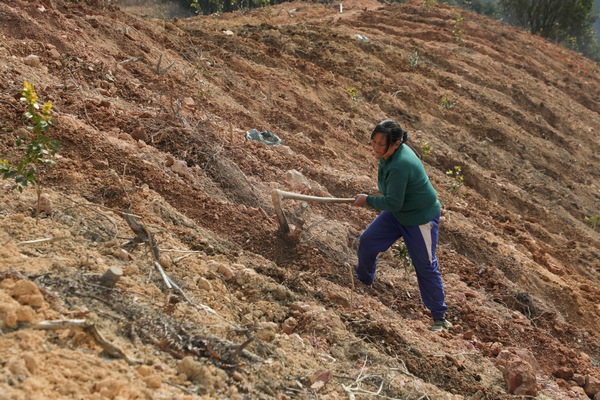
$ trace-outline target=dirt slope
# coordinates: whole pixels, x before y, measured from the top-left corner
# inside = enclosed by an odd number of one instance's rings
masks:
[[[425,399],[600,398],[600,235],[584,219],[599,214],[600,68],[583,57],[500,23],[458,9],[416,1],[390,5],[359,0],[330,5],[290,3],[264,10],[169,21],[143,17],[102,1],[0,0],[0,158],[16,162],[15,135],[24,135],[20,92],[25,80],[33,83],[42,101],[53,101],[55,127],[50,133],[63,144],[57,166],[40,174],[46,205],[36,223],[36,189],[0,192],[0,399],[109,398],[356,399],[363,398]],[[382,254],[375,288],[365,290],[350,279],[358,236],[375,214],[368,210],[285,200],[286,214],[295,228],[291,235],[280,232],[270,195],[274,187],[319,196],[351,197],[357,193],[376,193],[376,163],[367,144],[369,130],[383,118],[397,119],[412,133],[409,143],[422,157],[444,207],[439,253],[454,330],[441,334],[429,333],[430,316],[420,301],[415,275],[392,251]],[[125,209],[150,231],[159,252],[158,263],[181,291],[168,289],[145,245],[130,242],[136,236],[124,218]],[[247,129],[269,130],[283,140],[279,147],[245,139]],[[121,266],[124,275],[113,290],[100,285],[99,277],[111,266]],[[85,321],[85,328],[46,330],[35,324],[52,320]],[[464,185],[446,174],[459,165]],[[94,340],[93,328],[119,352]]]

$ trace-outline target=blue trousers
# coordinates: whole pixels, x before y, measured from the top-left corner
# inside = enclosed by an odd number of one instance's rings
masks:
[[[418,226],[407,226],[400,224],[391,211],[382,211],[373,221],[360,236],[358,251],[358,264],[356,272],[358,280],[370,286],[375,278],[378,253],[388,250],[399,238],[403,238],[415,269],[421,297],[425,306],[429,309],[434,320],[442,319],[447,311],[445,300],[444,288],[436,256],[436,249],[438,241],[438,230],[439,214],[429,223]]]

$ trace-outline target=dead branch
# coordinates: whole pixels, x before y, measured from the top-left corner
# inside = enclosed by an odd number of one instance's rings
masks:
[[[87,205],[86,205],[74,200],[63,194],[61,194],[61,196],[80,206],[96,213],[100,215],[109,221],[113,226],[115,230],[115,232],[112,236],[111,240],[114,240],[118,235],[118,228],[117,224],[112,218],[105,214],[100,212],[97,210]]]
[[[381,393],[387,380],[390,371],[397,371],[397,369],[388,369],[383,376],[379,375],[371,374],[362,376],[365,369],[367,361],[367,357],[365,357],[365,361],[362,366],[358,376],[352,384],[347,386],[341,383],[341,387],[348,396],[349,399],[352,400],[356,399],[356,394],[368,395],[388,400],[400,400],[400,398],[389,397]],[[380,379],[380,383],[378,388],[376,392],[360,388],[360,384],[364,381],[373,378]],[[426,395],[420,398],[430,398]]]
[[[174,61],[169,65],[168,66],[161,69],[161,65],[163,56],[163,53],[161,53],[159,57],[159,59],[157,63],[156,70],[155,72],[159,75],[167,71],[172,67],[173,67],[176,62]]]
[[[66,239],[66,237],[51,237],[49,238],[45,238],[32,240],[19,242],[18,241],[17,245],[30,244],[46,242],[52,242]]]
[[[157,62],[156,71],[156,73],[160,75],[160,66],[162,61],[163,53],[161,53]]]
[[[29,328],[39,330],[55,330],[75,328],[80,328],[94,339],[98,345],[100,345],[105,353],[114,358],[123,359],[130,365],[136,365],[141,363],[133,359],[126,355],[123,351],[104,339],[96,327],[94,323],[84,319],[76,319],[74,320],[60,320],[44,321],[34,324],[24,325],[23,328]]]
[[[170,289],[176,289],[187,302],[193,305],[192,301],[188,297],[180,287],[166,274],[159,261],[160,252],[157,244],[148,228],[142,224],[138,223],[131,214],[125,214],[125,220],[136,236],[133,240],[134,243],[139,243],[144,242],[149,246],[153,264],[155,268],[159,273],[163,279],[167,288]]]
[[[127,59],[118,63],[120,65],[132,62],[136,62],[141,60],[145,57],[142,56],[138,56],[140,57],[135,57]]]

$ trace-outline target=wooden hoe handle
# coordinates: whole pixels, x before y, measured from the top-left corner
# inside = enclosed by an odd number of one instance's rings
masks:
[[[353,203],[356,198],[343,198],[321,197],[306,195],[274,189],[272,192],[272,198],[274,207],[282,230],[287,233],[290,229],[282,207],[282,200],[287,198],[290,199],[319,202],[330,203]]]

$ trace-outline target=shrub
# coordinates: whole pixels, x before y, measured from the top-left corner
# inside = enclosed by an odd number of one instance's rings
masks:
[[[2,179],[14,179],[14,184],[11,189],[16,189],[22,192],[24,187],[29,185],[34,186],[38,179],[38,169],[40,165],[55,165],[54,157],[60,149],[60,145],[58,141],[51,140],[47,135],[52,125],[52,119],[51,115],[52,103],[51,101],[46,102],[40,109],[38,102],[38,97],[32,84],[26,81],[21,92],[22,96],[21,101],[26,104],[27,110],[23,115],[27,123],[27,128],[31,133],[30,139],[29,143],[23,143],[22,138],[18,137],[15,144],[16,148],[24,152],[22,157],[16,165],[12,165],[6,160],[0,160],[0,174],[2,174]]]

